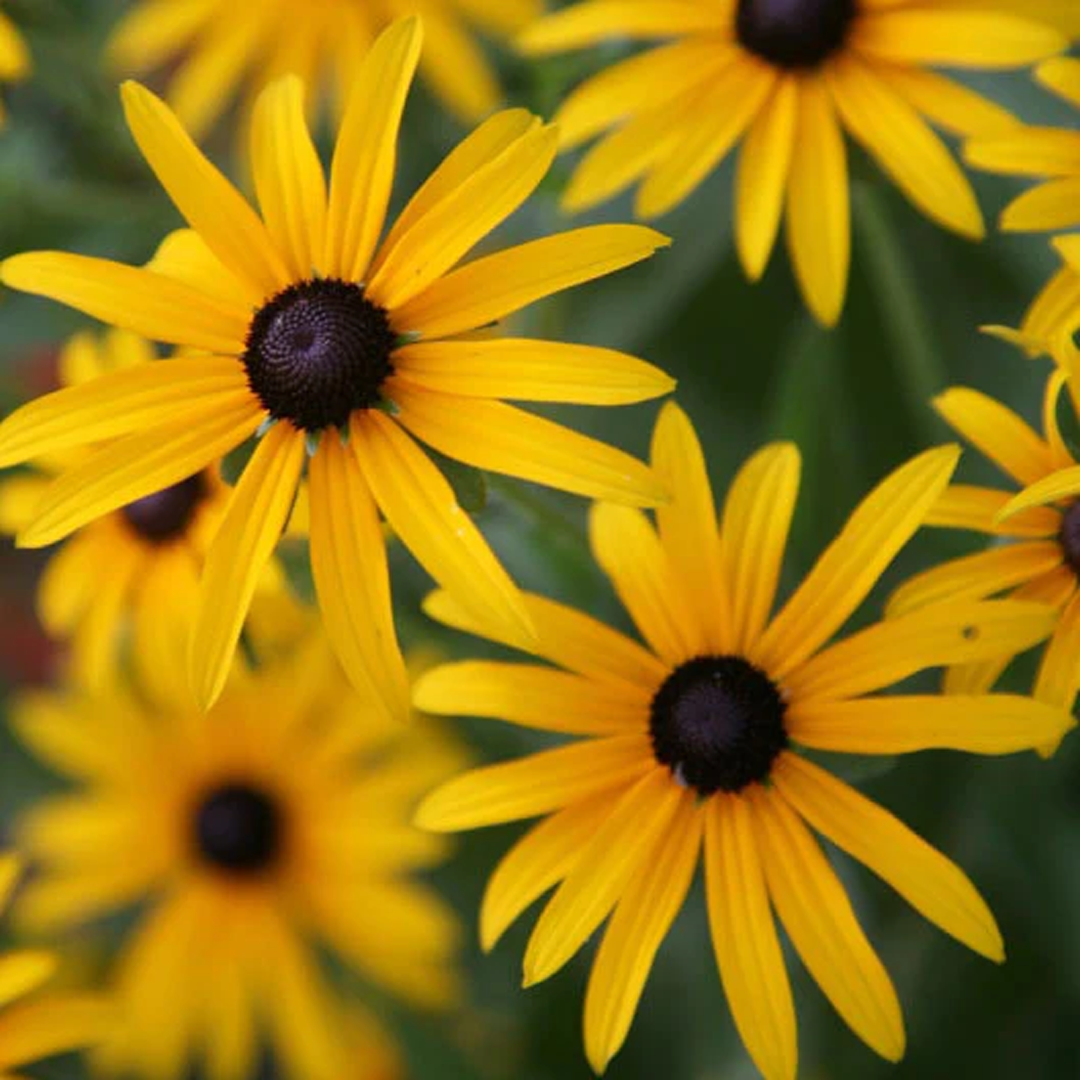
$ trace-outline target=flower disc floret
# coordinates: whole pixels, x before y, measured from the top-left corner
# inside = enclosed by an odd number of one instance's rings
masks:
[[[815,68],[844,45],[856,13],[855,0],[739,0],[736,22],[736,35],[743,46],[768,62],[784,68]]]
[[[270,868],[280,850],[283,820],[276,800],[265,792],[244,782],[231,782],[211,791],[197,807],[194,817],[194,832],[197,849],[202,858],[216,868],[233,873],[254,873]]]
[[[199,473],[160,491],[140,498],[124,506],[121,511],[124,521],[138,537],[152,544],[162,544],[177,540],[186,535],[195,518],[200,507],[210,495],[209,485],[204,474]]]

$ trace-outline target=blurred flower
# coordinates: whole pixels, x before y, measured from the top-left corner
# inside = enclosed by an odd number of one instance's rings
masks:
[[[1003,594],[1048,605],[1057,613],[1053,633],[1042,655],[1033,693],[1036,699],[1071,711],[1080,683],[1080,590],[1076,587],[1080,566],[1080,465],[1061,432],[1058,420],[1059,397],[1067,385],[1075,415],[1080,416],[1077,397],[1080,374],[1080,354],[1072,347],[1058,351],[1062,364],[1048,380],[1043,406],[1043,435],[1038,434],[1007,406],[978,391],[961,387],[951,388],[934,400],[934,407],[947,422],[1019,486],[1023,491],[959,484],[950,485],[928,512],[926,524],[970,530],[995,539],[987,550],[947,561],[912,577],[894,593],[888,604],[889,615],[904,616],[944,601],[965,602]],[[946,675],[945,688],[952,693],[979,694],[990,688],[1021,648],[1013,648],[977,663],[953,665]],[[1052,754],[1058,742],[1052,739],[1039,749]]]
[[[1025,647],[1047,634],[1053,615],[1037,604],[959,602],[873,626],[826,646],[918,526],[949,480],[960,452],[948,446],[925,452],[894,472],[865,499],[798,589],[771,620],[770,616],[799,481],[800,457],[791,443],[768,445],[743,466],[729,491],[719,530],[700,446],[685,414],[667,405],[653,441],[653,462],[675,495],[657,514],[660,535],[639,511],[600,503],[591,518],[591,547],[649,648],[570,608],[533,595],[527,598],[546,666],[485,662],[445,665],[418,680],[415,700],[425,711],[492,717],[588,739],[455,778],[423,801],[416,820],[432,830],[456,830],[550,814],[509,852],[490,880],[481,914],[481,942],[487,949],[530,903],[561,882],[537,923],[525,956],[525,985],[546,979],[566,963],[610,913],[611,918],[593,966],[585,1004],[585,1050],[594,1069],[601,1072],[624,1041],[657,949],[685,898],[702,846],[713,946],[734,1019],[753,1060],[768,1080],[794,1077],[797,1057],[794,1006],[770,904],[811,974],[852,1029],[881,1055],[897,1060],[905,1050],[901,1013],[891,981],[860,928],[843,886],[804,821],[892,884],[920,912],[971,948],[995,960],[1003,959],[1001,939],[990,911],[962,872],[892,816],[793,748],[893,755],[937,746],[1000,755],[1058,737],[1073,724],[1066,712],[1020,697],[865,696],[925,668],[996,655],[1004,647]],[[475,619],[444,592],[428,600],[428,613],[450,624],[500,641],[498,627]]]
[[[752,281],[763,275],[786,206],[788,248],[807,304],[822,324],[834,325],[842,310],[850,259],[849,185],[843,129],[852,135],[921,211],[937,223],[974,239],[984,235],[983,219],[970,183],[927,120],[953,134],[968,135],[1014,126],[1011,115],[959,83],[929,69],[934,66],[992,69],[1020,67],[1062,50],[1066,42],[1059,33],[1028,18],[1027,0],[1013,0],[1003,14],[948,0],[929,5],[913,0],[723,0],[701,5],[665,0],[614,3],[586,0],[544,18],[522,33],[521,44],[533,56],[582,47],[615,37],[677,40],[621,62],[585,82],[567,98],[556,116],[564,148],[613,128],[578,165],[563,201],[571,211],[603,202],[640,178],[635,208],[642,217],[660,216],[686,198],[742,138],[736,185],[735,240],[744,271]]]
[[[305,0],[185,0],[140,0],[117,28],[109,45],[113,64],[124,73],[141,74],[183,58],[168,82],[167,100],[191,134],[202,136],[240,92],[249,110],[262,89],[284,74],[297,74],[313,92],[312,108],[329,98],[341,114],[358,67],[376,35],[396,18],[414,12],[422,15],[430,45],[422,60],[424,75],[439,99],[462,121],[476,122],[496,108],[502,97],[495,71],[471,35],[467,23],[498,36],[507,36],[541,14],[541,0]]]
[[[4,13],[0,10],[0,82],[19,82],[28,75],[31,67],[29,54],[23,38],[16,27]],[[5,122],[6,114],[2,102],[0,102],[0,126]]]
[[[124,1030],[101,1053],[107,1071],[177,1077],[193,1056],[203,1057],[212,1080],[250,1078],[262,1042],[271,1044],[287,1075],[298,1080],[337,1080],[357,1073],[347,1066],[355,1032],[316,957],[317,945],[336,952],[363,976],[417,1006],[446,1007],[458,994],[452,962],[460,930],[448,907],[412,874],[443,859],[446,842],[417,831],[409,819],[418,796],[462,765],[463,754],[446,733],[432,733],[432,722],[405,728],[384,719],[350,688],[320,636],[288,659],[235,678],[211,713],[149,709],[119,688],[97,695],[29,694],[17,702],[12,724],[27,747],[78,784],[78,789],[30,808],[17,826],[20,839],[42,867],[20,901],[18,915],[27,931],[55,931],[139,903],[145,910],[117,961],[115,988],[125,1012]]]
[[[256,581],[276,545],[309,456],[311,558],[316,588],[331,639],[349,675],[391,714],[406,715],[409,691],[393,623],[383,535],[375,508],[436,580],[482,613],[529,637],[529,622],[516,588],[415,437],[461,461],[593,497],[653,505],[664,495],[651,470],[628,454],[494,399],[620,404],[662,396],[674,382],[652,365],[608,349],[471,334],[547,295],[643,260],[668,240],[643,226],[605,225],[550,236],[454,267],[488,232],[520,206],[541,180],[554,156],[554,131],[520,109],[499,113],[466,139],[422,186],[379,246],[391,186],[398,123],[420,50],[420,23],[408,18],[382,34],[359,70],[337,144],[327,197],[323,174],[304,122],[300,81],[288,76],[263,92],[253,118],[254,172],[265,222],[197,149],[166,105],[136,83],[123,88],[128,122],[144,154],[189,224],[158,256],[153,271],[65,253],[35,252],[5,260],[0,275],[10,287],[46,295],[132,331],[214,354],[161,361],[136,376],[123,371],[30,404],[0,424],[0,466],[108,436],[116,441],[52,484],[18,541],[25,546],[52,544],[88,521],[184,479],[252,436],[261,435],[209,552],[195,618],[192,683],[200,703],[210,706],[223,685]]]

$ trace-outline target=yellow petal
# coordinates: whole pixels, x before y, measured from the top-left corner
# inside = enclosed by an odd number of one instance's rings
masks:
[[[19,31],[5,14],[0,13],[0,76],[6,81],[18,81],[25,77],[31,69],[31,61],[29,51]]]
[[[397,420],[416,437],[447,456],[481,469],[502,473],[591,498],[639,506],[654,506],[667,496],[649,467],[621,450],[568,429],[562,425],[498,401],[461,397],[411,386],[403,379],[392,379],[384,390],[398,409]]]
[[[895,92],[935,125],[959,136],[991,134],[1020,127],[1019,121],[1005,109],[955,80],[925,68],[916,66],[875,65],[875,74]]]
[[[49,482],[48,477],[40,475],[20,474],[5,478],[0,483],[0,533],[13,535],[27,526],[32,520],[42,493],[46,490]]]
[[[241,314],[245,329],[239,336],[234,351],[238,354],[243,351],[252,306],[246,297],[246,287],[213,253],[202,238],[194,229],[180,228],[166,235],[145,268],[157,274],[176,280],[231,306]]]
[[[886,881],[929,920],[976,952],[998,962],[1004,961],[1003,941],[991,911],[964,873],[894,816],[825,771],[796,754],[783,754],[771,776],[781,795],[810,825]]]
[[[368,700],[392,719],[406,721],[410,712],[408,679],[394,625],[385,540],[374,501],[354,454],[347,451],[335,430],[326,430],[309,467],[310,527],[310,559],[320,607],[331,643],[345,672]]]
[[[223,264],[247,284],[251,301],[256,304],[277,292],[289,282],[289,273],[264,225],[247,202],[214,165],[200,152],[170,109],[158,98],[139,84],[129,81],[122,86],[122,97],[128,125],[141,151],[179,211]]]
[[[575,954],[612,909],[645,866],[654,863],[661,847],[675,843],[671,830],[682,805],[693,802],[693,794],[676,785],[667,769],[657,768],[653,760],[647,773],[614,802],[609,816],[582,850],[581,858],[547,904],[531,936],[524,958],[524,985],[530,986],[553,975]]]
[[[0,855],[0,910],[5,910],[24,871],[24,860],[18,853],[10,851],[2,851]]]
[[[492,112],[500,102],[502,94],[494,67],[469,27],[458,13],[448,6],[426,7],[423,14],[427,46],[421,58],[421,69],[430,86],[450,110],[463,122],[474,123]]]
[[[1071,322],[1080,321],[1080,275],[1070,266],[1065,266],[1053,275],[1026,311],[1021,326],[1021,332],[1036,341],[1035,355],[1045,351],[1044,341],[1054,335],[1059,328]]]
[[[602,682],[540,666],[488,661],[468,661],[440,666],[423,674],[415,684],[413,698],[415,707],[426,713],[499,719],[528,727],[571,734],[608,735],[645,731],[648,726],[650,697],[643,691],[630,685]]]
[[[350,446],[376,500],[393,531],[438,583],[456,594],[460,602],[475,610],[484,621],[505,625],[518,639],[531,639],[532,627],[518,590],[464,510],[458,504],[450,485],[419,447],[395,422],[380,412],[371,410],[352,416]]]
[[[1071,712],[1080,686],[1080,664],[1077,659],[1080,654],[1080,593],[1076,593],[1061,613],[1059,622],[1042,657],[1032,695],[1038,700]],[[1042,756],[1051,756],[1056,750],[1060,740],[1054,738],[1038,748]]]
[[[488,325],[546,296],[635,264],[671,242],[666,237],[646,227],[630,225],[595,225],[558,234],[530,242],[472,261],[443,277],[394,313],[394,326],[401,332],[414,332],[429,338],[448,336]]]
[[[1074,227],[1080,223],[1080,210],[1077,205],[1080,200],[1080,175],[1066,179],[1054,180],[1041,185],[1015,199],[1002,214],[1000,224],[1004,231],[1056,230]]]
[[[304,437],[289,424],[281,420],[260,441],[235,490],[206,559],[191,642],[190,657],[191,684],[200,708],[209,709],[219,696],[232,664],[235,648],[259,579],[285,527],[305,458]]]
[[[899,1002],[889,976],[862,931],[841,882],[807,829],[779,795],[756,788],[752,790],[753,814],[770,896],[792,943],[804,964],[842,1018],[873,1050],[890,1061],[900,1060],[905,1050],[905,1035]]]
[[[368,52],[355,79],[343,117],[332,164],[324,266],[328,274],[352,281],[363,281],[384,222],[395,170],[397,136],[405,101],[419,59],[423,29],[417,16],[396,21],[383,32]]]
[[[925,515],[947,484],[960,456],[957,447],[943,446],[920,454],[890,474],[856,508],[842,530],[817,561],[812,570],[766,630],[752,658],[767,669],[773,679],[782,679],[827,640],[860,604],[889,563],[920,526]]]
[[[655,366],[624,353],[598,347],[536,340],[498,338],[491,340],[468,340],[410,344],[396,350],[393,357],[395,371],[408,383],[434,391],[468,397],[600,405],[632,404],[664,395],[674,390],[675,380]]]
[[[138,584],[145,574],[145,557],[133,551],[114,554],[112,562],[96,570],[94,591],[87,608],[75,630],[71,661],[72,677],[77,684],[94,694],[100,694],[118,679],[120,668],[120,650],[125,620],[130,614]]]
[[[106,524],[88,528],[73,537],[54,554],[45,567],[40,580],[37,599],[37,615],[48,633],[57,637],[66,637],[72,633],[88,607],[93,595],[95,568],[111,557],[116,538],[115,531]]]
[[[118,1018],[114,1004],[99,996],[64,994],[56,994],[12,1007],[0,1014],[0,1068],[6,1069],[28,1064],[43,1058],[101,1043],[114,1029]]]
[[[947,669],[942,680],[942,692],[951,695],[980,695],[989,693],[1014,658],[1013,654],[1005,654],[989,660],[954,666]]]
[[[35,252],[11,257],[0,264],[0,279],[9,287],[59,301],[93,317],[157,341],[189,346],[206,352],[241,355],[248,327],[248,313],[223,298],[218,298],[158,273],[106,260],[58,252]]]
[[[1054,177],[1076,176],[1080,171],[1080,133],[1054,128],[1022,126],[992,138],[975,138],[966,143],[964,149],[965,160],[974,167],[1008,175]]]
[[[1046,505],[1075,497],[1080,491],[1080,466],[1071,466],[1054,472],[1031,484],[1007,503],[999,513],[998,521],[1006,522],[1014,515],[1030,508]]]
[[[38,988],[51,978],[58,965],[57,957],[52,953],[42,950],[17,950],[0,955],[0,1005],[6,1005]]]
[[[604,792],[614,792],[638,781],[647,772],[657,772],[647,735],[642,734],[588,740],[541,752],[507,763],[486,766],[461,775],[432,792],[421,804],[414,819],[420,828],[441,832],[456,831],[538,816]],[[620,796],[611,794],[612,806]]]
[[[791,988],[770,905],[749,803],[741,797],[716,794],[707,802],[705,813],[705,876],[711,938],[728,1005],[743,1042],[765,1080],[794,1080],[797,1068],[796,1018]]]
[[[611,918],[591,970],[584,1006],[584,1036],[586,1055],[595,1073],[601,1074],[625,1041],[655,956],[685,900],[697,864],[701,841],[703,817],[689,792],[685,794],[671,823],[669,838],[658,845],[656,856],[630,881]]]
[[[794,740],[810,748],[862,754],[898,754],[933,748],[952,749],[990,755],[1001,755],[1032,748],[1063,737],[1076,723],[1063,709],[1017,695],[995,694],[979,696],[897,696],[837,702],[794,702],[787,712],[787,731]]]
[[[1039,64],[1035,71],[1036,80],[1075,106],[1080,107],[1080,62],[1074,57],[1058,57]]]
[[[1049,508],[1037,507],[1012,517],[1006,522],[998,521],[998,516],[1013,496],[1011,492],[967,485],[953,484],[945,490],[926,517],[926,525],[972,530],[991,535],[1038,539],[1056,536],[1061,526],[1061,515]]]
[[[92,520],[147,495],[158,492],[197,473],[245,440],[257,428],[263,411],[247,389],[221,394],[190,410],[179,411],[169,423],[122,438],[89,455],[81,465],[66,472],[50,486],[40,503],[35,521],[17,539],[21,547],[42,547],[57,541]]]

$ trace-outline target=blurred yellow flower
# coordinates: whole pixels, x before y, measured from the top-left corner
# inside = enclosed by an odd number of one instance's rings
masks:
[[[448,907],[413,874],[442,860],[446,842],[419,832],[409,820],[418,796],[467,760],[454,742],[428,722],[405,728],[380,718],[349,686],[321,637],[250,676],[240,671],[209,714],[149,708],[119,688],[97,695],[29,694],[16,703],[12,723],[28,748],[74,782],[75,789],[26,810],[16,830],[41,869],[20,900],[16,913],[27,932],[51,932],[140,903],[144,911],[120,954],[113,982],[125,1019],[121,1033],[100,1052],[107,1071],[176,1078],[194,1056],[203,1059],[211,1080],[249,1080],[261,1047],[269,1043],[287,1075],[295,1080],[336,1080],[358,1074],[348,1066],[355,1031],[317,958],[316,946],[328,947],[368,980],[418,1006],[442,1008],[454,1002],[458,991],[452,964],[460,929]]]
[[[614,128],[582,159],[565,194],[565,206],[578,211],[602,202],[640,179],[635,208],[646,219],[662,214],[685,199],[741,140],[736,182],[735,241],[743,269],[752,281],[763,275],[785,211],[788,248],[806,302],[820,322],[832,326],[841,314],[850,262],[849,184],[843,131],[850,133],[920,210],[937,223],[974,239],[984,235],[982,216],[969,181],[930,124],[958,136],[1012,127],[1016,123],[1008,113],[962,84],[931,69],[937,66],[992,70],[1021,67],[1060,51],[1067,43],[1060,33],[1029,18],[1028,0],[1011,0],[1001,12],[956,0],[722,0],[693,4],[682,0],[584,0],[529,26],[519,39],[526,53],[538,55],[585,47],[611,38],[672,39],[669,43],[630,58],[587,80],[566,99],[556,117],[564,148]]]
[[[700,445],[686,416],[671,404],[664,407],[653,441],[652,461],[674,494],[657,512],[658,532],[638,510],[599,503],[590,520],[593,552],[645,640],[647,648],[569,607],[530,594],[526,599],[538,632],[537,654],[555,667],[478,660],[442,666],[419,678],[416,704],[429,712],[497,718],[586,739],[456,777],[423,801],[416,820],[427,829],[456,830],[546,815],[506,856],[490,880],[481,913],[481,942],[489,949],[514,918],[553,886],[559,886],[539,918],[524,959],[527,986],[559,971],[610,914],[592,970],[585,1003],[585,1049],[595,1071],[603,1071],[627,1034],[651,965],[703,858],[713,946],[733,1017],[749,1052],[767,1080],[790,1080],[796,1073],[796,1023],[791,991],[773,916],[774,909],[810,973],[851,1028],[884,1058],[899,1059],[906,1044],[900,1007],[888,975],[860,928],[843,886],[806,823],[886,880],[924,915],[967,946],[997,961],[1004,955],[992,913],[963,873],[893,816],[817,765],[796,747],[856,754],[899,754],[937,746],[993,755],[1017,751],[1060,736],[1074,724],[1066,711],[1018,697],[988,695],[965,698],[874,694],[922,669],[997,655],[1003,648],[1024,648],[1047,635],[1054,615],[1040,605],[965,601],[875,625],[828,645],[920,524],[956,468],[958,448],[945,446],[921,454],[888,476],[862,503],[778,613],[770,618],[799,483],[800,455],[788,442],[766,446],[742,467],[729,490],[719,527]],[[444,592],[428,600],[428,613],[453,626],[504,642],[498,626],[475,619]]]
[[[328,189],[302,113],[303,85],[290,75],[264,90],[253,115],[253,171],[263,219],[201,154],[167,106],[136,83],[123,87],[128,122],[141,150],[192,229],[176,234],[151,271],[69,253],[41,252],[10,257],[0,268],[5,285],[58,299],[117,326],[205,353],[162,361],[137,374],[121,371],[27,405],[0,424],[0,467],[107,436],[115,441],[52,484],[18,542],[33,547],[54,543],[83,524],[198,472],[255,434],[261,435],[207,556],[193,631],[191,683],[202,706],[212,705],[223,685],[256,583],[277,543],[307,465],[309,480],[311,561],[320,605],[332,641],[350,677],[390,714],[407,714],[408,689],[392,616],[384,539],[378,511],[435,580],[527,638],[531,628],[515,586],[417,439],[460,461],[592,497],[652,506],[664,495],[647,466],[624,452],[502,402],[500,398],[613,405],[646,400],[670,392],[674,381],[650,364],[607,349],[472,333],[543,297],[642,260],[669,241],[641,225],[607,225],[561,233],[454,266],[526,200],[548,170],[555,151],[555,132],[521,109],[499,113],[466,138],[416,193],[380,244],[393,178],[397,128],[421,49],[420,21],[410,17],[384,32],[358,69],[336,148]]]
[[[0,82],[17,82],[23,80],[29,74],[31,65],[29,53],[25,43],[19,31],[4,12],[0,10]],[[6,114],[2,101],[0,104],[0,126],[5,122]]]
[[[423,73],[434,92],[460,120],[475,122],[496,108],[502,97],[494,69],[471,34],[471,26],[504,38],[541,14],[541,0],[304,0],[140,0],[116,29],[109,46],[112,63],[123,73],[141,75],[179,60],[168,82],[167,99],[191,134],[201,136],[239,94],[249,110],[263,87],[284,74],[297,74],[311,90],[313,107],[329,98],[341,114],[357,69],[378,33],[397,18],[415,12],[423,17],[429,44],[422,61]]]

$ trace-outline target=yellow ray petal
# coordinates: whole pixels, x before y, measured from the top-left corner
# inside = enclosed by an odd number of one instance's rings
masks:
[[[481,469],[502,473],[592,498],[639,506],[653,506],[665,499],[666,493],[648,466],[621,450],[568,429],[562,425],[498,401],[461,397],[411,386],[403,379],[390,379],[384,391],[398,408],[397,420],[416,437],[450,457]]]
[[[122,97],[128,125],[144,156],[180,213],[200,235],[214,254],[248,286],[250,300],[256,304],[275,293],[288,283],[289,275],[284,263],[264,225],[247,202],[222,174],[198,149],[167,105],[139,84],[129,81],[122,86]]]
[[[490,256],[475,260],[441,278],[394,313],[394,326],[401,332],[414,332],[429,338],[448,336],[488,325],[542,298],[641,261],[671,242],[666,237],[640,225],[597,225],[569,231],[522,244]]]
[[[889,976],[862,931],[841,882],[807,829],[778,794],[754,787],[751,794],[754,820],[770,897],[795,948],[816,982],[851,1029],[882,1057],[895,1062],[904,1055],[905,1035],[899,1002]]]
[[[647,730],[650,698],[641,688],[595,680],[541,666],[487,661],[467,661],[444,665],[422,674],[414,686],[413,704],[423,712],[500,719],[536,729],[583,735],[608,735]]]
[[[1080,108],[1080,62],[1074,57],[1058,57],[1039,64],[1035,71],[1035,76],[1038,81],[1058,95]]]
[[[974,167],[1008,175],[1054,177],[1076,176],[1080,171],[1080,133],[1063,129],[1022,126],[991,138],[978,138],[968,141],[964,148],[964,159]]]
[[[140,553],[132,552],[128,557],[115,559],[112,563],[95,569],[95,588],[86,611],[75,630],[71,660],[72,677],[78,685],[95,694],[100,694],[116,681],[120,670],[119,655],[125,620],[130,616],[134,594],[145,573],[146,558]]]
[[[229,1080],[250,1075],[255,1071],[258,1046],[255,1011],[256,987],[245,978],[246,972],[232,949],[220,948],[207,950],[204,1013],[206,1056],[206,1069],[208,1080]],[[215,929],[223,935],[243,933],[237,911],[219,916],[219,924]]]
[[[1041,185],[1021,195],[1006,208],[1001,217],[1000,226],[1004,231],[1033,231],[1072,228],[1080,223],[1080,175],[1069,178],[1054,180]]]
[[[423,30],[418,16],[397,21],[378,37],[357,73],[343,117],[332,164],[324,266],[330,275],[353,281],[363,281],[385,219],[395,170],[397,136],[405,101],[419,59]]]
[[[304,86],[296,76],[287,76],[272,84],[259,95],[251,120],[251,148],[252,170],[259,201],[268,232],[294,280],[304,280],[322,268],[326,218],[326,185],[321,164],[304,116]]]
[[[505,931],[530,904],[569,873],[578,862],[583,850],[611,811],[612,797],[604,792],[593,797],[572,803],[542,821],[522,837],[502,858],[489,879],[481,905],[479,921],[481,947],[489,952]]]
[[[661,847],[675,843],[670,831],[682,804],[692,802],[693,794],[675,784],[669,772],[652,764],[648,772],[613,803],[609,816],[581,852],[581,857],[546,906],[529,940],[524,959],[524,986],[529,986],[544,980],[560,969],[578,950],[613,908],[643,868],[653,862]]]
[[[214,357],[169,360],[128,368],[41,397],[15,411],[0,424],[0,468],[69,448],[112,439],[171,420],[178,412],[194,409],[212,409],[223,396],[234,397],[248,387],[243,367],[233,359]]]
[[[1039,746],[1063,737],[1076,723],[1063,709],[1016,695],[996,694],[980,696],[897,696],[837,702],[794,702],[787,713],[787,729],[792,739],[810,748],[862,754],[898,754],[933,748],[953,749],[990,755],[1002,755]]]
[[[822,80],[810,75],[799,79],[799,105],[794,146],[787,186],[787,243],[798,281],[807,304],[817,319],[827,327],[838,321],[844,300],[850,260],[850,205],[845,145],[835,112]]]
[[[58,967],[58,959],[53,953],[42,950],[21,949],[0,954],[0,1005],[5,1006],[36,989],[49,980]]]
[[[1077,659],[1080,654],[1080,593],[1075,593],[1061,614],[1059,622],[1041,660],[1033,692],[1034,697],[1038,700],[1071,712],[1080,686],[1080,663]],[[1054,739],[1039,747],[1039,752],[1045,757],[1053,756],[1061,740]]]
[[[709,921],[712,943],[729,1007],[745,1046],[766,1080],[795,1080],[797,1065],[796,1018],[790,984],[769,901],[749,803],[739,796],[716,795],[708,801],[705,812],[705,872]]]
[[[211,251],[203,239],[194,229],[180,228],[166,235],[157,248],[152,259],[146,265],[146,269],[180,282],[213,297],[220,302],[227,303],[241,313],[245,328],[238,338],[235,352],[242,353],[252,306],[246,298],[246,287]]]
[[[100,1043],[115,1030],[119,1018],[115,1006],[102,996],[66,994],[56,994],[15,1006],[0,1013],[0,1068],[6,1069],[28,1064],[43,1058]]]
[[[461,830],[538,816],[603,792],[614,792],[635,783],[647,772],[656,771],[648,737],[643,734],[589,740],[540,752],[508,763],[485,766],[455,778],[434,791],[421,804],[414,819],[419,827],[440,832]],[[612,805],[619,795],[611,794]]]
[[[590,543],[594,557],[609,580],[638,629],[655,653],[671,668],[708,651],[708,645],[703,626],[699,626],[672,565],[653,527],[639,510],[597,502],[591,509],[589,520]]]
[[[1061,516],[1053,509],[1038,507],[1012,517],[1006,522],[998,521],[998,516],[1014,493],[967,485],[953,484],[946,489],[927,515],[925,524],[933,526],[966,529],[991,535],[1038,539],[1056,536],[1061,526]]]
[[[988,660],[1003,654],[1016,655],[1049,636],[1056,620],[1056,610],[1046,605],[1009,600],[980,602],[953,601],[942,602],[874,625],[821,652],[785,678],[785,688],[793,700],[804,701],[854,697],[892,685],[926,668]]]
[[[309,468],[310,525],[310,557],[320,607],[331,644],[344,670],[375,707],[381,707],[392,720],[407,721],[410,712],[408,678],[395,631],[385,541],[375,504],[354,454],[343,446],[336,430],[325,431]]]
[[[985,231],[981,212],[969,181],[945,145],[911,106],[876,75],[872,67],[853,58],[841,56],[827,68],[827,80],[841,118],[845,126],[916,206],[934,221],[970,238],[980,239]]]
[[[49,479],[45,476],[23,473],[15,476],[9,476],[0,481],[0,534],[13,535],[27,526],[34,517],[39,500],[49,483]]]
[[[602,405],[620,405],[646,401],[673,391],[676,381],[655,366],[624,353],[593,346],[536,340],[504,339],[422,342],[398,348],[393,355],[394,370],[407,382],[431,390],[468,397]]]
[[[115,531],[107,526],[87,529],[69,540],[47,563],[40,580],[36,605],[38,617],[49,634],[58,637],[70,635],[85,612],[93,595],[96,567],[112,557],[116,538]]]
[[[891,473],[856,508],[842,530],[816,562],[813,569],[766,630],[752,658],[767,669],[773,679],[780,679],[826,642],[859,605],[890,562],[921,524],[924,516],[946,486],[957,463],[960,450],[954,446],[943,446],[924,452]]]
[[[93,317],[157,341],[187,346],[204,351],[238,356],[243,352],[249,314],[223,298],[219,298],[152,271],[105,260],[60,252],[35,252],[11,257],[0,264],[0,279],[9,287],[59,301]]]
[[[998,521],[1006,522],[1015,514],[1033,507],[1042,506],[1075,497],[1080,491],[1080,466],[1071,466],[1054,472],[1031,484],[1007,503],[999,513]]]
[[[305,458],[304,436],[284,420],[275,424],[260,441],[237,486],[206,559],[191,642],[190,657],[191,685],[200,707],[207,710],[218,698],[232,664],[235,648],[257,584],[287,522]]]
[[[1035,356],[1045,351],[1043,343],[1063,325],[1078,318],[1080,310],[1080,275],[1070,266],[1065,266],[1052,276],[1025,313],[1021,326],[1021,333],[1033,339],[1038,344],[1034,351]]]
[[[959,868],[891,814],[827,772],[796,754],[783,754],[772,773],[772,779],[783,798],[819,832],[886,881],[930,921],[978,953],[998,962],[1004,961],[1004,944],[992,913],[969,879]]]
[[[448,482],[418,446],[395,422],[380,412],[371,410],[352,416],[350,446],[376,500],[392,529],[429,573],[441,585],[455,593],[461,603],[473,608],[484,621],[505,625],[518,640],[529,640],[534,632],[518,590],[465,511],[461,509]]]
[[[122,438],[89,455],[81,465],[66,472],[51,485],[39,505],[35,521],[18,537],[19,546],[40,547],[56,542],[97,517],[190,477],[244,441],[258,427],[263,409],[246,389],[205,399],[196,409],[180,411],[169,423]]]
[[[876,76],[935,125],[959,136],[987,135],[1021,127],[1019,121],[1005,109],[955,80],[922,67],[891,65],[875,65],[874,69]]]
[[[954,666],[947,669],[942,680],[942,692],[951,695],[980,695],[989,693],[1014,658],[1013,654],[1006,654],[989,660]]]
[[[584,1038],[587,1057],[595,1073],[601,1074],[625,1041],[655,956],[685,900],[697,864],[701,841],[703,817],[689,792],[685,793],[671,822],[669,838],[658,845],[656,856],[629,883],[613,913],[591,970],[584,1006]]]

